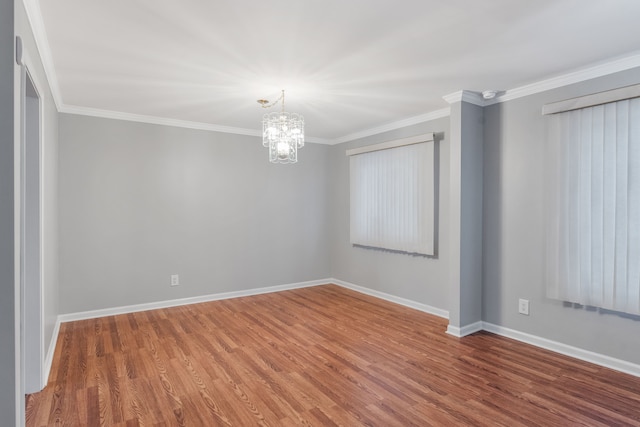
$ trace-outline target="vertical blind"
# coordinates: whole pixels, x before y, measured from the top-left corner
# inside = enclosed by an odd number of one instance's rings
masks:
[[[548,160],[550,168],[548,193],[549,197],[547,255],[547,295],[552,298],[629,313],[640,314],[640,97],[554,114],[548,116]]]
[[[352,244],[427,255],[434,255],[434,183],[434,141],[413,144],[350,155],[350,240]]]

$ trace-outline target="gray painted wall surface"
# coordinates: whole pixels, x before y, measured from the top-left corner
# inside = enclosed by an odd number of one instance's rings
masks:
[[[449,326],[461,328],[482,320],[482,198],[483,164],[483,108],[466,102],[457,102],[451,105],[450,126],[450,137],[449,202],[450,269],[448,286],[449,304]]]
[[[461,244],[462,239],[461,229],[462,176],[462,131],[463,125],[462,102],[455,102],[450,106],[449,129],[449,166],[448,170],[449,180],[448,201],[448,219],[449,253],[447,290],[448,298],[447,305],[449,313],[449,327],[456,328],[467,326],[461,322],[461,306],[460,302],[462,297],[461,280]]]
[[[259,138],[65,114],[60,114],[60,309],[62,314],[307,281],[330,276],[326,211],[329,146],[308,144],[299,152],[299,162],[294,165],[275,165],[268,162],[267,152]],[[181,286],[169,287],[171,274],[179,274]]]
[[[461,180],[463,184],[461,188],[461,230],[460,253],[461,260],[460,273],[460,326],[468,325],[482,320],[482,241],[483,155],[483,108],[466,102],[462,102],[462,135]]]
[[[42,177],[42,233],[43,255],[42,259],[44,318],[45,323],[44,350],[46,354],[53,336],[55,325],[59,312],[58,305],[59,285],[58,265],[59,267],[58,252],[58,114],[39,55],[33,34],[22,2],[18,2],[19,6],[16,10],[16,34],[21,37],[25,53],[30,58],[29,70],[37,86],[43,107],[42,112],[42,150],[41,155]]]
[[[15,322],[14,299],[15,295],[14,276],[14,164],[14,24],[14,0],[0,0],[0,343],[0,412],[1,422],[8,426],[16,425],[16,395]]]
[[[61,119],[60,189],[61,271],[61,312],[67,313],[317,279],[331,276],[376,290],[448,310],[449,246],[449,118],[442,119],[331,147],[310,144],[301,151],[301,162],[295,166],[268,165],[265,151],[254,138],[62,114]],[[484,114],[482,320],[637,363],[640,359],[639,344],[627,340],[638,332],[640,322],[635,318],[571,308],[545,298],[542,270],[542,220],[544,155],[543,151],[544,121],[540,113],[542,104],[638,82],[638,69],[484,108]],[[349,179],[347,149],[432,131],[446,133],[440,144],[439,244],[437,258],[425,258],[352,247],[349,242]],[[527,317],[516,314],[518,297],[531,300],[531,315]],[[169,274],[180,273],[182,286],[169,288]],[[278,192],[281,183],[291,191]],[[291,232],[284,231],[287,223],[293,224]]]
[[[425,123],[372,136],[331,147],[330,175],[331,191],[328,208],[330,218],[331,242],[331,265],[333,277],[358,285],[432,306],[444,310],[448,309],[449,236],[448,231],[449,145],[448,141],[449,119],[444,118]],[[345,154],[346,149],[379,143],[420,134],[428,132],[444,133],[444,138],[439,143],[440,160],[439,183],[439,220],[438,257],[430,258],[355,247],[350,244],[349,221],[349,161]]]
[[[484,232],[483,317],[485,321],[635,363],[640,363],[640,318],[580,308],[565,307],[562,302],[546,299],[543,269],[544,238],[543,234],[544,176],[546,161],[544,154],[545,121],[540,112],[543,104],[640,82],[640,68],[608,76],[495,105],[485,108],[484,220]],[[531,300],[530,316],[519,315],[517,308],[518,297]]]

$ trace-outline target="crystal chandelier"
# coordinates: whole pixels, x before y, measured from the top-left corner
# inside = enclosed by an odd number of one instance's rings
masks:
[[[273,163],[297,163],[297,149],[304,146],[304,117],[298,114],[285,112],[284,107],[284,90],[282,90],[282,94],[277,100],[270,104],[269,101],[263,99],[257,100],[263,108],[270,108],[282,100],[282,112],[276,112],[268,113],[263,116],[263,146],[269,147],[269,161]]]

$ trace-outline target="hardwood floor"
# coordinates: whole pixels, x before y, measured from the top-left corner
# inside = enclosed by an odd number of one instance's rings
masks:
[[[327,285],[275,293],[101,318],[62,324],[48,385],[42,392],[26,396],[27,426],[63,425],[74,426],[134,426],[139,425],[180,426],[255,425],[288,426],[314,425],[323,426],[450,426],[454,425],[493,426],[584,426],[640,425],[640,379],[484,332],[460,339],[445,334],[446,320],[332,285]]]

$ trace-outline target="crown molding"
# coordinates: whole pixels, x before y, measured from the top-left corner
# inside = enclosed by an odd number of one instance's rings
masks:
[[[374,135],[389,131],[390,131],[417,124],[449,116],[450,114],[450,107],[439,110],[390,123],[377,127],[364,130],[331,140],[328,144],[334,145]]]
[[[63,105],[62,96],[60,90],[51,52],[49,41],[46,33],[41,11],[38,0],[22,0],[30,26],[33,34],[38,52],[43,66],[44,72],[55,104],[58,111]]]
[[[480,93],[467,90],[462,90],[443,96],[443,99],[450,104],[458,102],[466,102],[475,105],[483,107],[487,104]]]
[[[54,102],[59,112],[158,124],[188,128],[254,136],[260,136],[260,131],[212,124],[102,110],[84,107],[65,105],[61,94],[50,48],[38,0],[22,0],[24,5]],[[442,97],[450,104],[462,101],[483,107],[508,101],[618,72],[640,67],[640,50],[632,54],[558,76],[505,91],[492,100],[484,100],[481,94],[472,91],[462,90]],[[328,139],[309,137],[305,138],[305,142],[334,145],[416,124],[450,116],[450,107],[353,133],[333,139]]]
[[[78,106],[62,105],[58,112],[63,113],[88,116],[128,121],[169,126],[198,130],[212,131],[217,132],[251,136],[261,137],[262,133],[259,130],[233,127],[213,124],[160,117],[107,110]],[[324,139],[311,137],[306,137],[304,142],[324,144],[328,144],[328,141]]]
[[[233,127],[207,123],[197,122],[123,112],[62,104],[58,108],[59,112],[63,113],[96,117],[137,122],[186,128],[190,129],[211,131],[259,137],[263,134],[259,130]],[[412,117],[341,137],[336,139],[328,139],[313,137],[305,137],[305,142],[328,145],[334,145],[377,134],[449,116],[451,109],[447,107],[430,113]]]
[[[461,90],[442,97],[449,104],[462,101],[483,107],[512,100],[569,85],[581,82],[634,68],[640,67],[640,52],[611,61],[534,83],[505,91],[495,98],[490,100],[485,100],[480,93],[467,90]],[[64,105],[59,102],[60,96],[56,85],[56,89],[51,88],[58,108],[61,112],[65,112],[134,121],[145,122],[228,133],[236,133],[244,135],[260,136],[260,131],[225,126],[140,115]],[[333,145],[342,143],[449,116],[450,112],[450,107],[442,109],[353,133],[333,139],[328,139],[309,137],[305,138],[305,142]],[[45,67],[49,82],[56,79],[54,73],[52,78],[46,66]],[[58,93],[57,98],[54,92]]]
[[[59,111],[63,113],[121,120],[170,126],[186,128],[198,130],[203,130],[252,136],[261,136],[261,132],[257,130],[218,125],[198,122],[144,115],[107,110],[78,106],[62,105]]]
[[[627,70],[640,67],[640,51],[633,54],[615,59],[607,62],[584,68],[558,76],[516,88],[507,90],[499,96],[491,100],[486,101],[485,105],[491,105],[516,99],[569,85]]]

